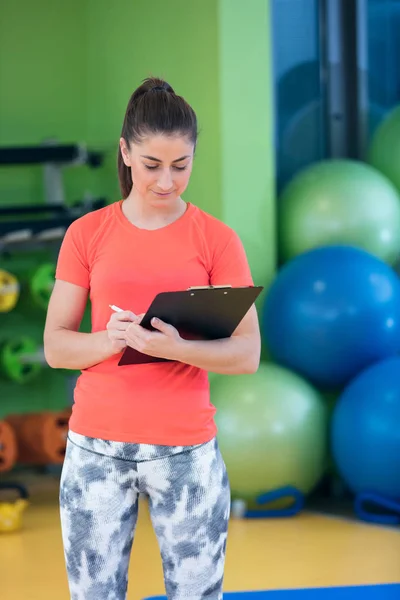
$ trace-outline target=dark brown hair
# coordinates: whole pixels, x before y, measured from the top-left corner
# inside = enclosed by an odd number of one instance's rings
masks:
[[[121,137],[125,139],[128,149],[131,142],[140,143],[145,136],[153,134],[164,134],[168,135],[181,134],[189,137],[190,141],[196,146],[198,133],[196,114],[189,104],[180,96],[176,95],[172,87],[164,80],[152,77],[144,80],[142,84],[134,91],[128,103],[122,127]],[[128,196],[132,187],[132,180],[130,167],[125,166],[120,147],[118,153],[118,173],[121,192],[124,199]]]

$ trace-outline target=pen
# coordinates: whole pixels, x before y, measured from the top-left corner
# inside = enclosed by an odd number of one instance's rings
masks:
[[[111,309],[115,312],[123,312],[123,309],[120,308],[114,305],[109,305]]]

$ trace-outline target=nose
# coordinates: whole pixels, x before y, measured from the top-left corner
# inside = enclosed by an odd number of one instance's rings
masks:
[[[173,186],[173,181],[171,173],[169,168],[167,168],[160,171],[160,175],[157,182],[158,187],[162,192],[166,192],[170,191]]]

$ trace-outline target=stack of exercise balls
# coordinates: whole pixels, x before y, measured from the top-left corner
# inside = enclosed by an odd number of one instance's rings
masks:
[[[372,495],[377,503],[394,502],[400,508],[400,283],[396,268],[400,253],[400,109],[396,109],[378,128],[371,142],[369,160],[365,162],[344,159],[327,160],[310,166],[298,173],[287,185],[278,201],[278,235],[280,264],[276,277],[267,291],[260,315],[263,341],[270,361],[262,364],[257,374],[232,377],[213,377],[211,381],[212,400],[217,409],[218,438],[231,481],[233,499],[241,500],[247,508],[255,508],[261,495],[278,491],[291,486],[307,496],[324,476],[330,459],[347,487],[355,496]],[[330,407],[328,397],[336,399]]]

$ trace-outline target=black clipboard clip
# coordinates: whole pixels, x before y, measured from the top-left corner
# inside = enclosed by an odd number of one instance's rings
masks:
[[[203,290],[212,289],[219,289],[232,288],[232,286],[227,284],[225,285],[216,285],[196,286],[192,286],[186,289],[189,291]]]

